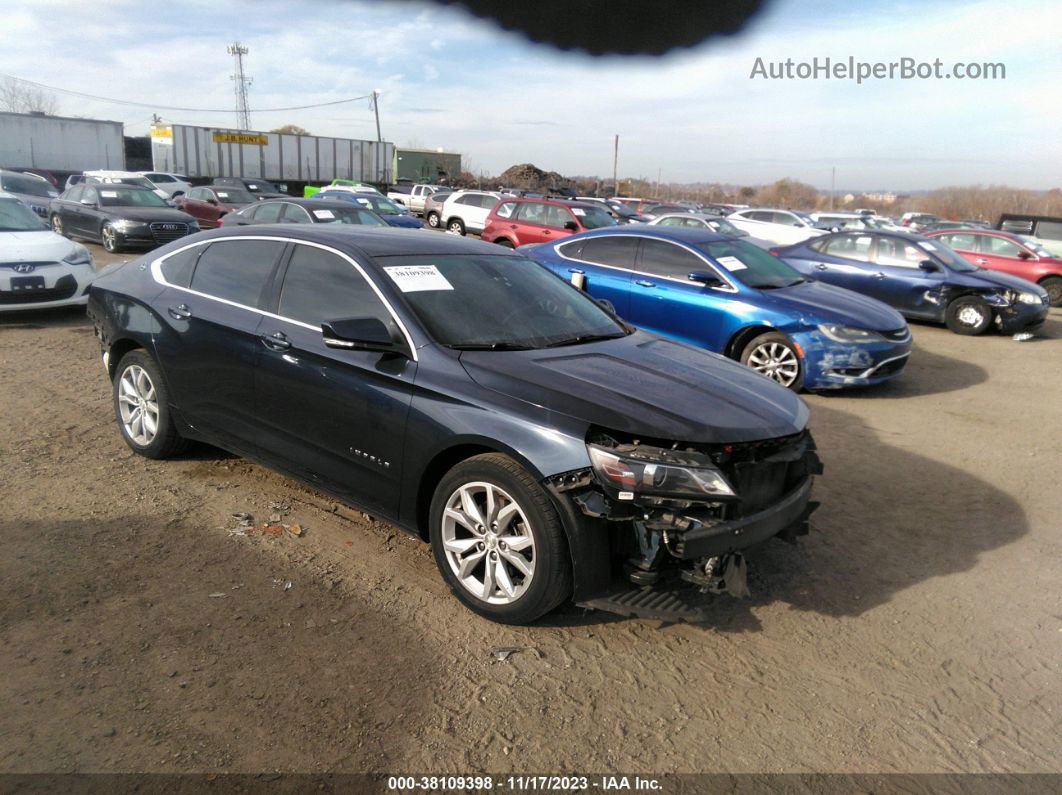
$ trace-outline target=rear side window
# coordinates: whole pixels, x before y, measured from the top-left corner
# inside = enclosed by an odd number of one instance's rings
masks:
[[[253,219],[259,223],[276,223],[279,217],[283,204],[279,203],[268,203],[260,205],[254,210]]]
[[[665,241],[645,239],[642,243],[639,271],[655,275],[676,278],[686,278],[689,273],[710,270],[701,258],[681,247]]]
[[[580,239],[558,246],[557,251],[566,257],[580,259],[584,241]]]
[[[975,235],[963,233],[961,234],[957,233],[955,234],[941,235],[939,239],[946,245],[954,249],[968,251],[976,251]]]
[[[516,206],[516,202],[505,202],[498,206],[495,212],[496,216],[502,218],[509,218],[511,217]]]
[[[249,307],[258,307],[260,297],[284,245],[278,241],[252,240],[218,241],[209,245],[201,255],[193,275],[191,288],[199,292]]]
[[[202,250],[202,246],[194,246],[166,257],[160,264],[161,271],[165,281],[172,285],[182,287],[189,287],[196,260]]]
[[[365,278],[347,261],[333,253],[311,246],[297,245],[292,255],[283,284],[278,313],[285,317],[318,327],[322,322],[342,319],[371,317],[381,319],[386,325],[391,323],[390,314]]]
[[[638,238],[623,236],[611,236],[584,238],[580,259],[585,261],[624,269],[633,270],[638,242]]]
[[[868,262],[871,243],[871,235],[842,235],[837,237],[830,238],[814,247],[832,256],[864,262]]]

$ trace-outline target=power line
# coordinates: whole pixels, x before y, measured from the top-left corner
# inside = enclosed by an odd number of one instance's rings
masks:
[[[194,108],[162,105],[154,103],[146,103],[100,96],[46,85],[7,74],[0,74],[0,76],[43,89],[59,93],[118,105],[184,112],[219,113],[232,113],[232,108],[219,109],[209,108]],[[373,98],[371,94],[309,105],[274,108],[256,108],[255,113],[291,111],[333,106]]]

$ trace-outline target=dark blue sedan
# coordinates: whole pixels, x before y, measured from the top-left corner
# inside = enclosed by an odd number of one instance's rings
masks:
[[[391,226],[406,228],[423,228],[423,223],[409,213],[408,209],[380,195],[368,193],[358,193],[351,191],[325,191],[317,192],[313,198],[348,201],[373,211],[387,222]]]
[[[519,250],[587,290],[593,297],[610,301],[620,316],[639,327],[734,358],[790,388],[818,390],[879,383],[901,373],[909,355],[911,336],[903,316],[877,300],[807,279],[784,262],[755,245],[705,229],[655,226],[636,227],[627,226],[595,230],[545,244],[522,246]]]
[[[858,292],[885,302],[909,318],[945,323],[952,332],[966,335],[981,334],[994,324],[1001,332],[1014,333],[1031,330],[1042,324],[1049,310],[1048,293],[1039,286],[1016,276],[977,267],[937,240],[910,233],[860,231],[831,234],[772,251],[807,277]]]

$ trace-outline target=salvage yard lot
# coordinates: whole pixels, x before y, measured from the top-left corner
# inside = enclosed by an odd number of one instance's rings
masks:
[[[4,486],[0,678],[0,769],[7,771],[513,771],[1053,771],[1062,755],[1062,599],[1058,564],[1062,553],[1062,311],[1054,309],[1038,339],[1021,344],[1003,336],[963,337],[929,325],[914,325],[915,349],[903,377],[869,391],[806,397],[826,474],[817,481],[812,534],[791,547],[776,541],[750,555],[751,600],[720,599],[711,624],[666,626],[567,607],[531,628],[504,627],[479,619],[448,596],[426,545],[257,465],[202,445],[169,463],[139,459],[123,444],[113,420],[109,389],[89,322],[80,311],[0,315],[0,363],[4,408],[0,447]],[[303,526],[303,536],[240,531],[234,512]],[[490,653],[497,647],[521,648],[502,662]],[[93,246],[99,265],[111,259]]]

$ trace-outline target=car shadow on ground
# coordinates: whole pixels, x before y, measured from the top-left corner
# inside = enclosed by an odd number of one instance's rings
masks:
[[[49,327],[68,327],[91,326],[91,322],[87,315],[84,305],[47,309],[5,311],[0,313],[0,330],[7,329],[20,329],[31,330]]]
[[[1029,530],[1023,509],[1014,498],[963,468],[940,462],[892,445],[852,414],[817,404],[813,429],[826,472],[816,480],[813,497],[822,504],[811,520],[811,533],[792,545],[774,539],[748,554],[750,599],[716,598],[711,619],[703,625],[707,629],[737,632],[758,630],[762,625],[753,610],[780,602],[797,609],[835,617],[856,616],[890,601],[895,594],[933,578],[971,571],[985,554],[1016,541]]]
[[[817,396],[872,399],[905,398],[922,395],[938,394],[965,389],[988,380],[988,372],[977,364],[915,348],[912,352],[905,371],[892,380],[876,385],[835,390],[824,390],[813,393]]]

